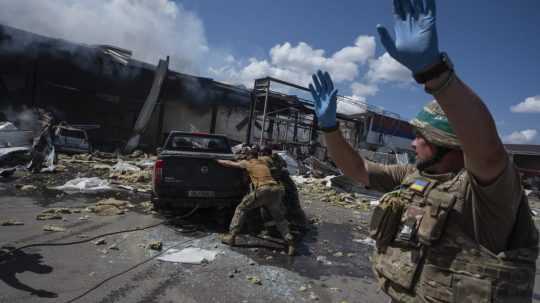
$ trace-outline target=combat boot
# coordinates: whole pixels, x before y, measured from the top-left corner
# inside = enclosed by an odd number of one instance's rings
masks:
[[[236,242],[236,235],[235,233],[231,233],[229,234],[223,235],[221,239],[222,243],[226,244],[230,246],[235,246]]]

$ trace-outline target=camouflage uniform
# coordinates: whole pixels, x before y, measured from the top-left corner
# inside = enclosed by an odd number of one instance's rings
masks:
[[[285,218],[284,214],[284,210],[281,203],[284,193],[283,187],[278,184],[272,176],[267,164],[265,161],[257,159],[246,160],[247,167],[246,168],[250,177],[254,190],[245,196],[236,209],[230,225],[230,233],[234,236],[240,233],[242,227],[246,219],[247,213],[251,210],[263,207],[269,212],[276,224],[276,227],[282,236],[289,243],[289,254],[293,254],[294,249],[292,243],[293,237],[289,229],[289,224]]]
[[[274,179],[280,182],[284,189],[285,193],[283,199],[283,204],[285,207],[285,217],[293,228],[300,231],[304,231],[306,227],[307,223],[306,215],[301,207],[297,188],[294,182],[290,176],[286,168],[287,165],[283,159],[276,154],[271,155],[273,156],[263,156],[259,158],[267,163]],[[262,216],[263,220],[268,216],[263,212]]]
[[[384,166],[367,161],[367,169],[371,186],[380,190],[386,190],[391,186],[398,185],[398,189],[386,194],[381,198],[379,206],[374,210],[370,226],[370,234],[376,241],[377,247],[374,253],[374,271],[382,288],[395,302],[530,302],[533,292],[536,266],[535,262],[538,255],[538,232],[531,216],[527,198],[523,193],[515,167],[508,162],[506,169],[491,185],[481,187],[465,168],[456,173],[433,175],[418,170],[412,166]],[[432,102],[412,122],[427,140],[439,146],[458,148],[459,143],[448,123],[444,114],[437,104]]]

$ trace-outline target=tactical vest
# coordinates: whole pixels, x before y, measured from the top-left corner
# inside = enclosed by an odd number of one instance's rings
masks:
[[[449,175],[441,180],[430,179],[416,171],[405,179],[399,190],[384,195],[372,216],[370,234],[378,242],[374,255],[374,270],[383,290],[395,300],[403,302],[531,302],[535,279],[536,261],[538,254],[538,232],[531,217],[527,199],[524,195],[521,200],[514,228],[509,237],[508,250],[496,255],[477,243],[477,223],[473,223],[475,234],[472,238],[462,228],[465,201],[470,184],[468,175],[464,170],[456,175]]]
[[[278,185],[274,179],[267,164],[266,164],[264,160],[257,159],[253,159],[248,161],[247,170],[253,184],[257,188],[266,185]]]

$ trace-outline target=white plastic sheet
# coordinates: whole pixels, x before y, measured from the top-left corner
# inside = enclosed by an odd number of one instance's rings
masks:
[[[375,245],[375,240],[374,240],[371,238],[368,237],[364,239],[353,239],[353,242],[359,243],[370,246],[374,247]]]
[[[53,187],[53,189],[65,191],[67,194],[82,193],[98,193],[108,191],[112,189],[110,186],[108,181],[95,177],[91,178],[77,178],[69,181],[65,184],[61,186]]]
[[[141,169],[139,167],[124,161],[120,160],[112,167],[113,172],[114,171],[117,172],[134,172],[141,171]]]
[[[54,159],[55,161],[55,150],[54,146],[51,145],[49,152],[46,157],[44,162],[43,162],[42,166],[44,166],[41,170],[41,172],[54,172],[55,170]]]
[[[9,147],[7,148],[0,148],[0,158],[1,158],[8,155],[12,153],[23,152],[27,152],[31,149],[27,147]]]
[[[14,131],[18,130],[18,128],[14,126],[11,122],[0,122],[0,131]]]
[[[189,247],[182,250],[172,249],[157,259],[162,261],[179,263],[196,264],[200,264],[206,261],[211,263],[220,252],[218,251],[207,250],[193,247]]]

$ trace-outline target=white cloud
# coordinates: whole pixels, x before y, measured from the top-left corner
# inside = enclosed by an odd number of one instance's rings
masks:
[[[538,132],[534,129],[527,129],[523,130],[514,132],[509,135],[504,137],[503,140],[505,143],[518,144],[529,144],[533,142],[537,136]]]
[[[316,49],[303,41],[294,46],[288,42],[276,45],[269,50],[269,59],[262,60],[254,58],[243,64],[239,61],[231,62],[220,67],[213,67],[209,69],[210,73],[219,80],[235,83],[240,83],[250,87],[255,79],[259,77],[271,76],[298,84],[307,86],[311,81],[311,75],[319,69],[328,71],[336,83],[347,81],[352,81],[358,77],[359,66],[365,64],[374,57],[375,49],[375,39],[371,36],[359,36],[356,40],[354,46],[348,46],[341,49],[330,56],[326,56],[325,49]]]
[[[374,83],[366,84],[358,82],[355,82],[351,84],[351,88],[352,92],[355,97],[365,98],[369,96],[373,96],[377,94],[379,90],[378,86]]]
[[[184,9],[181,4],[172,0],[96,0],[88,1],[46,0],[2,0],[2,8],[0,12],[0,22],[4,24],[44,35],[87,44],[110,44],[133,51],[135,58],[156,64],[158,59],[170,55],[172,67],[182,71],[195,72],[208,51],[208,47],[202,22],[196,15]]]
[[[525,101],[513,106],[511,106],[511,111],[515,113],[540,113],[540,95],[537,96],[529,97],[525,99]]]
[[[411,83],[413,80],[411,73],[409,70],[394,59],[387,53],[386,53],[369,63],[370,67],[366,75],[367,80],[373,83],[386,82],[390,82]]]

